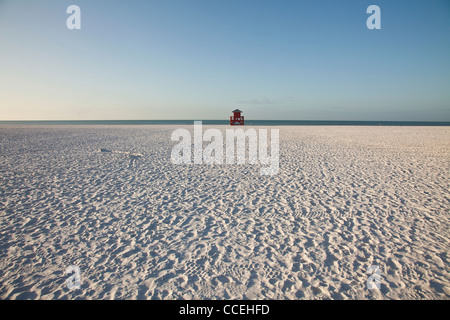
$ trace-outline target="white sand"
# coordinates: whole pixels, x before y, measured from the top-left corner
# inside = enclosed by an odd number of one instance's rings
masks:
[[[15,127],[1,126],[0,134],[0,299],[300,299],[450,299],[449,236],[450,127],[280,127],[280,170],[277,176],[260,176],[258,165],[173,165],[170,160],[172,145],[170,134],[177,126],[107,126]],[[79,266],[81,273],[81,289],[67,289],[65,270],[71,265]],[[372,264],[380,267],[381,289],[369,290],[366,285],[367,271]],[[98,152],[101,148],[117,152]]]

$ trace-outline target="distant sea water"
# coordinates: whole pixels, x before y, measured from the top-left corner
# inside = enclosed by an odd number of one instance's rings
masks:
[[[245,126],[312,126],[328,126],[326,125],[335,126],[450,126],[450,122],[434,121],[346,121],[300,120],[245,120]],[[193,125],[195,120],[87,120],[45,121],[41,120],[39,121],[0,121],[0,125]],[[229,125],[229,120],[201,120],[203,125]]]

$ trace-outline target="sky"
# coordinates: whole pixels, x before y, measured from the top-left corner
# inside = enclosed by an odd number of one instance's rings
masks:
[[[145,0],[39,0],[0,0],[0,120],[87,120],[228,119],[232,110],[239,108],[247,119],[262,120],[335,120],[450,121],[450,0],[341,0]],[[371,30],[366,27],[368,5],[379,5],[381,12],[381,30]],[[69,30],[65,24],[70,15],[66,11],[71,4],[81,8],[81,30]]]

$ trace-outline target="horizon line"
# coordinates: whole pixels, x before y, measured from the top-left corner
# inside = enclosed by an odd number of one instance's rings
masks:
[[[73,120],[65,119],[49,119],[29,120],[31,119],[23,120],[0,120],[0,123],[11,122],[116,122],[120,122],[129,121],[133,122],[160,121],[221,121],[228,122],[230,119],[71,119]],[[312,120],[298,119],[293,120],[291,119],[246,119],[246,122],[256,121],[277,122],[275,121],[290,122],[300,122],[298,121],[307,122],[382,122],[386,123],[393,122],[425,123],[449,123],[450,125],[450,120],[334,120],[322,120],[316,119]]]

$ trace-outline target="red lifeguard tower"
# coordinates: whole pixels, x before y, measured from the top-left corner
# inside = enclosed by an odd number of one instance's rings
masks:
[[[233,112],[233,116],[230,116],[230,125],[244,125],[244,118],[245,117],[241,116],[242,111],[238,110],[240,109],[236,109],[231,112]]]

